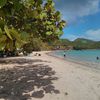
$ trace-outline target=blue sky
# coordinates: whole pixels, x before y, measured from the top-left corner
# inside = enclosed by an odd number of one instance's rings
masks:
[[[60,11],[62,15],[62,19],[66,20],[67,24],[67,25],[64,29],[64,33],[61,38],[66,38],[70,40],[73,40],[77,38],[84,38],[93,40],[98,41],[100,41],[100,0],[53,0],[55,1],[55,5],[56,9]]]

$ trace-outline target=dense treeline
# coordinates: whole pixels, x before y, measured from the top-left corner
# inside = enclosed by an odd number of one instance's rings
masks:
[[[23,51],[29,52],[27,51],[31,52],[33,50],[41,50],[43,45],[43,48],[47,47],[47,45],[50,41],[58,39],[63,33],[63,31],[62,31],[66,23],[64,20],[61,20],[61,15],[59,11],[56,11],[55,7],[54,6],[54,2],[51,0],[14,0],[0,0],[0,49],[4,51],[13,51],[15,52],[17,48],[21,48],[25,50]],[[28,47],[29,49],[29,50],[27,49]]]
[[[98,41],[87,40],[89,39],[85,39],[79,38],[81,39],[75,39],[77,40],[73,41],[73,45],[74,49],[100,49],[100,41],[96,42]]]
[[[88,39],[79,38],[73,41],[69,41],[68,39],[62,39],[58,40],[53,43],[52,42],[53,48],[53,49],[73,49],[77,50],[88,49],[100,49],[100,41],[97,42],[97,41],[88,40]],[[61,47],[59,47],[59,46],[60,46]],[[58,48],[57,48],[57,47],[58,47]]]

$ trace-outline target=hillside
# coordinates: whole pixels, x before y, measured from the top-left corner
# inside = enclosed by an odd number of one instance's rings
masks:
[[[81,38],[77,38],[77,39],[73,41],[69,41],[68,39],[61,39],[53,43],[53,45],[60,45],[61,50],[62,49],[66,49],[70,47],[74,47],[72,48],[77,50],[84,49],[100,49],[100,41],[96,42],[98,41],[95,41],[87,39]]]
[[[79,38],[75,40],[72,42],[74,48],[77,49],[100,49],[100,41],[98,42],[92,40],[81,38]]]

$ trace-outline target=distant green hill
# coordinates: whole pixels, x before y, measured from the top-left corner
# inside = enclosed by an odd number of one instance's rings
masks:
[[[98,42],[92,40],[81,38],[79,38],[77,39],[72,42],[74,49],[100,49],[100,41]]]
[[[76,38],[78,39],[74,40],[74,42],[87,43],[94,43],[95,41],[87,39],[81,38]]]
[[[77,38],[77,39],[73,41],[69,41],[68,39],[61,39],[54,42],[53,45],[60,45],[61,49],[67,49],[69,47],[74,47],[72,48],[77,50],[86,49],[100,49],[100,41],[96,42],[98,41],[95,41],[87,39],[81,38]]]

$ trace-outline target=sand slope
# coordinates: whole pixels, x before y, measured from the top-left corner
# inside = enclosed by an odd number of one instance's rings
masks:
[[[56,77],[57,75],[59,79],[58,80],[53,83],[55,83],[55,87],[59,90],[60,90],[60,94],[54,95],[56,94],[52,95],[48,95],[43,98],[43,100],[100,100],[100,75],[99,71],[92,70],[88,68],[85,66],[80,65],[73,63],[65,61],[64,60],[53,57],[43,54],[42,55],[39,59],[43,59],[48,61],[51,62],[46,64],[50,65],[56,72]]]
[[[48,66],[52,68],[52,70],[56,72],[53,76],[58,78],[54,80],[52,80],[51,87],[54,91],[53,92],[52,89],[50,94],[50,90],[47,94],[46,91],[42,93],[45,95],[40,97],[42,98],[32,97],[29,100],[61,100],[100,100],[100,71],[96,71],[89,68],[85,66],[70,62],[66,61],[65,60],[50,56],[46,54],[48,52],[38,52],[41,53],[41,56],[34,56],[35,52],[33,53],[27,57],[22,57],[26,59],[31,59],[33,60],[38,59],[36,60],[41,60],[43,61],[34,62],[34,65],[39,65],[37,64],[44,65]],[[10,64],[10,66],[8,65],[0,64],[1,68],[1,69],[5,67],[10,68],[8,67],[13,68],[14,66],[14,64]],[[4,99],[0,99],[1,100],[6,100]],[[41,89],[43,87],[42,85]],[[21,57],[17,58],[18,59]],[[50,79],[51,75],[49,78]],[[16,100],[18,100],[17,98]]]

